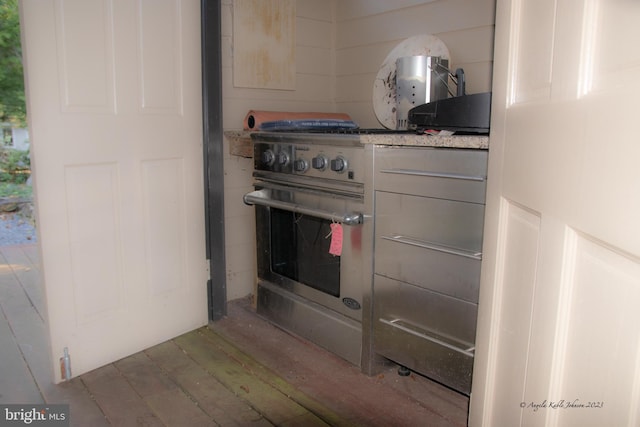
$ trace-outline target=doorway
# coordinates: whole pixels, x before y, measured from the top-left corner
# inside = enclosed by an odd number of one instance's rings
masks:
[[[17,0],[2,0],[0,11],[0,20],[3,24],[0,31],[3,42],[0,47],[0,108],[0,246],[32,244],[36,242],[36,236],[32,189],[30,176],[31,168],[24,84],[18,3]]]

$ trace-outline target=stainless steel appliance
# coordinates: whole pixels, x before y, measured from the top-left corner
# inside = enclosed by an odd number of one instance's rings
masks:
[[[338,134],[271,132],[253,133],[255,191],[244,195],[245,204],[255,205],[257,240],[257,312],[278,325],[323,347],[358,366],[367,365],[369,358],[369,333],[362,335],[363,312],[369,312],[367,299],[371,290],[373,233],[372,202],[366,182],[371,180],[372,149],[361,145],[358,134]]]
[[[481,250],[487,154],[485,150],[386,147],[360,143],[360,133],[400,133],[396,131],[359,130],[334,133],[306,132],[258,132],[253,134],[255,190],[243,196],[245,203],[255,205],[257,242],[257,312],[277,325],[325,348],[359,367],[367,374],[375,374],[384,358],[389,359],[465,393],[469,393],[473,360]],[[335,233],[342,234],[340,255],[332,254]]]
[[[475,344],[476,321],[481,264],[487,161],[487,150],[443,149],[408,147],[377,147],[375,153],[375,257],[373,325],[375,352],[466,394],[470,394]]]
[[[413,56],[401,57],[396,60],[396,113],[397,129],[409,129],[408,114],[411,109],[419,105],[447,98],[448,94],[448,81],[449,77],[448,60],[440,57],[420,55],[422,56]]]

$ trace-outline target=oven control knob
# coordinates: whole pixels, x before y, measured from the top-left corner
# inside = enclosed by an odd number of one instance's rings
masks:
[[[338,156],[334,159],[332,159],[330,164],[331,170],[339,173],[343,173],[347,168],[347,161],[344,157],[340,156]]]
[[[309,166],[309,164],[307,160],[303,159],[299,158],[301,159],[296,159],[293,166],[295,171],[298,172],[304,172],[308,170]]]
[[[312,167],[315,169],[321,170],[325,170],[327,166],[328,162],[328,158],[322,155],[318,155],[320,156],[314,157],[312,159]]]
[[[289,155],[285,152],[279,152],[277,156],[277,160],[278,164],[282,166],[286,166],[289,162]]]
[[[275,155],[272,150],[267,149],[263,152],[261,156],[262,163],[267,165],[270,166],[275,162]]]

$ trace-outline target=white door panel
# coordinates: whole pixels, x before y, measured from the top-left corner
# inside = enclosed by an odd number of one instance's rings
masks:
[[[21,4],[27,89],[36,200],[55,380],[61,379],[58,359],[67,347],[75,376],[207,323],[203,189],[200,54],[200,5],[198,0],[23,0]]]
[[[640,314],[640,200],[638,196],[640,147],[636,128],[640,90],[640,25],[640,3],[631,1],[577,0],[540,1],[534,0],[499,0],[497,9],[492,121],[489,163],[485,233],[476,358],[469,421],[471,426],[516,425],[587,426],[616,425],[637,426],[640,401]]]
[[[612,414],[616,414],[614,425],[638,426],[638,372],[640,357],[640,336],[638,332],[640,317],[638,306],[640,299],[640,266],[637,259],[631,259],[586,236],[570,232],[568,242],[564,291],[559,302],[563,308],[558,320],[558,345],[556,361],[558,377],[550,392],[556,396],[574,396],[577,405],[595,402],[598,410],[577,410],[570,413],[563,411],[553,415],[557,418],[556,425],[607,425],[612,423]]]

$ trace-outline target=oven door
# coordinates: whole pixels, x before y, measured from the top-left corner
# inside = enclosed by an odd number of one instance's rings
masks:
[[[259,286],[275,286],[281,294],[310,301],[320,309],[328,309],[358,321],[362,319],[363,275],[363,262],[367,255],[363,253],[363,231],[370,226],[363,211],[364,206],[361,195],[351,195],[300,188],[278,187],[257,187],[255,191],[244,196],[245,203],[256,206],[257,260]],[[342,232],[342,243],[339,238],[340,230],[332,230],[332,224],[339,224]],[[341,249],[341,255],[334,255],[336,248]],[[333,240],[334,250],[330,251]]]

